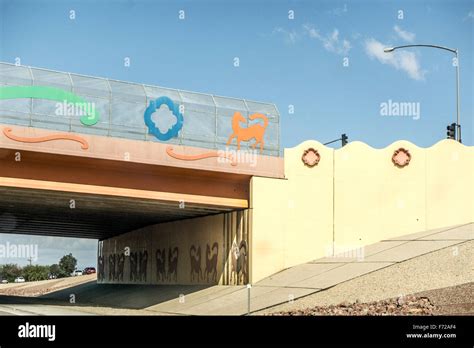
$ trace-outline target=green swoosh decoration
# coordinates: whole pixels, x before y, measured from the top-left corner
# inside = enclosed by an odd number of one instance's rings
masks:
[[[0,99],[10,99],[29,98],[53,100],[63,102],[65,101],[69,103],[80,104],[87,103],[84,99],[74,94],[58,88],[42,86],[9,86],[7,87],[0,87]],[[91,114],[81,117],[81,122],[85,125],[90,126],[94,125],[98,122],[100,117],[99,113],[94,110]]]

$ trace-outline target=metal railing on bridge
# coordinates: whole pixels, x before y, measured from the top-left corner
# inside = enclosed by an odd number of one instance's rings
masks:
[[[263,154],[275,156],[280,155],[280,116],[275,104],[212,95],[108,79],[4,63],[0,63],[0,123],[50,129],[80,133],[148,141],[153,141],[223,150],[232,132],[232,118],[236,112],[240,112],[245,119],[256,113],[265,115],[268,121],[264,136],[264,144]],[[58,112],[58,101],[33,95],[25,95],[13,98],[1,97],[2,88],[15,87],[45,87],[63,91],[93,105],[100,117],[95,125],[86,125],[76,116]],[[145,113],[151,102],[163,97],[171,99],[181,109],[184,121],[177,136],[165,141],[160,140],[151,134],[144,120]],[[242,142],[243,149],[254,142]],[[249,126],[260,121],[256,120],[247,122]],[[230,147],[235,148],[235,139]]]

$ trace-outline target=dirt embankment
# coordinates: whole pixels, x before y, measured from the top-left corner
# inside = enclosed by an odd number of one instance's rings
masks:
[[[0,295],[21,296],[32,296],[30,297],[40,296],[55,291],[92,281],[96,281],[96,274],[89,274],[91,275],[86,275],[57,279],[18,283],[0,284]]]

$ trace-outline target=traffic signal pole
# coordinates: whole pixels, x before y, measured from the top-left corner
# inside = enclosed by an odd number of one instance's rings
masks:
[[[457,140],[456,135],[456,131],[458,127],[456,126],[459,126],[455,123],[451,123],[453,124],[447,126],[447,139]]]
[[[342,147],[348,144],[348,137],[345,133],[341,135],[341,138],[336,139],[332,141],[322,144],[324,145],[328,145],[334,143],[338,141],[341,141],[342,143]]]

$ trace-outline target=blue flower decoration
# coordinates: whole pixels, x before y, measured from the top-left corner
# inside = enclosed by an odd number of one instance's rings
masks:
[[[145,123],[149,130],[149,133],[154,135],[158,139],[162,141],[167,141],[174,137],[176,137],[181,129],[182,128],[184,119],[182,113],[180,113],[179,108],[171,99],[165,96],[162,96],[154,101],[150,101],[149,105],[145,111],[144,116]],[[160,108],[163,104],[168,106],[169,109],[172,113],[177,119],[176,123],[165,133],[161,133],[161,132],[156,126],[151,117],[154,112]]]

